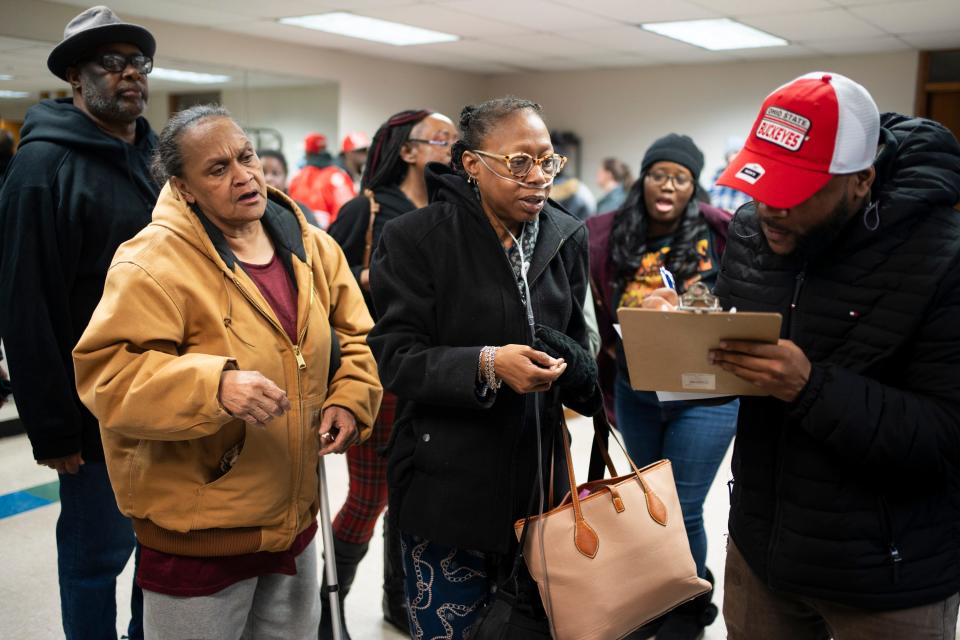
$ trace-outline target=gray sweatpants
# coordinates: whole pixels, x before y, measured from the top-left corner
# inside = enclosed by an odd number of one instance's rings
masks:
[[[194,597],[175,597],[144,590],[144,628],[146,640],[307,640],[316,640],[320,614],[317,550],[317,543],[315,539],[296,559],[297,572],[295,576],[271,574],[238,582],[210,596]]]

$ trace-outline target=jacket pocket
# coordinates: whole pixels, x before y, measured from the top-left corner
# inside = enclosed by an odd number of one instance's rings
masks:
[[[285,438],[277,437],[271,430],[285,430],[283,424],[275,424],[280,418],[263,427],[247,426],[242,448],[227,472],[196,488],[197,504],[191,529],[223,528],[280,525],[287,514],[291,493],[291,470],[295,463],[291,464],[289,447]]]

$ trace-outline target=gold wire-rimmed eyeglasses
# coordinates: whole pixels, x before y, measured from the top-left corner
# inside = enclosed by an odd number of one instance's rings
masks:
[[[567,158],[559,154],[553,153],[536,158],[524,152],[517,152],[505,155],[492,153],[479,150],[469,150],[473,153],[496,159],[506,164],[512,176],[516,178],[523,178],[530,173],[534,166],[539,166],[546,177],[553,178],[560,172],[567,162]]]

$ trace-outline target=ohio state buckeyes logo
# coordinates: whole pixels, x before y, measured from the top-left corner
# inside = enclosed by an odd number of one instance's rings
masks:
[[[798,151],[806,139],[806,135],[812,125],[809,119],[789,111],[771,105],[765,112],[757,128],[755,135],[759,138],[777,145],[791,151]]]

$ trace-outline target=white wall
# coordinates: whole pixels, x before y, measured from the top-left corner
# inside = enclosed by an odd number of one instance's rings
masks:
[[[245,88],[220,90],[221,104],[228,109],[236,120],[244,127],[271,128],[278,130],[282,136],[283,150],[292,174],[296,163],[302,158],[303,140],[307,134],[316,131],[327,136],[335,156],[338,144],[339,91],[334,83],[295,87]],[[152,92],[145,115],[153,128],[159,133],[169,116],[169,94],[165,92]]]
[[[222,103],[244,127],[270,127],[278,130],[283,138],[283,150],[292,176],[297,161],[303,156],[303,139],[310,132],[317,131],[327,136],[333,155],[339,147],[338,129],[339,105],[339,93],[335,84],[309,87],[276,88],[252,90],[231,90],[222,92]]]
[[[592,189],[596,169],[604,157],[611,155],[624,159],[637,174],[643,153],[649,144],[667,132],[689,134],[704,152],[707,162],[701,179],[707,187],[715,169],[721,166],[725,141],[729,135],[746,136],[766,95],[778,86],[808,71],[827,70],[849,76],[862,84],[871,92],[881,111],[913,112],[918,56],[913,51],[889,54],[704,65],[645,67],[628,69],[505,75],[494,77],[486,86],[487,96],[514,94],[541,102],[550,128],[576,131],[583,140],[583,179]]]

